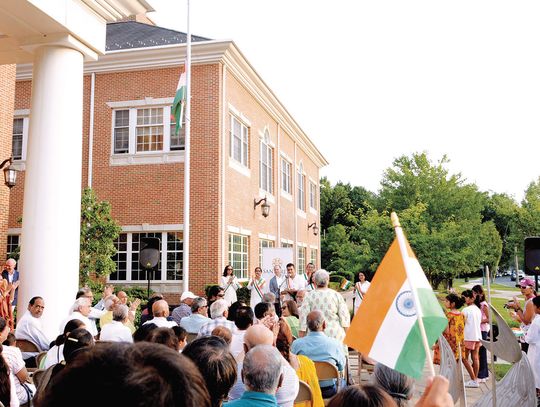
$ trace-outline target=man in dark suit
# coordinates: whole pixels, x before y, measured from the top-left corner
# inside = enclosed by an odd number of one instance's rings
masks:
[[[4,268],[2,272],[2,278],[7,280],[9,284],[13,284],[19,280],[19,272],[15,269],[17,261],[11,258],[5,261]],[[14,308],[17,304],[18,292],[18,288],[16,288],[12,305]]]
[[[275,295],[275,301],[274,305],[276,310],[276,314],[281,317],[281,305],[280,300],[281,290],[283,289],[283,285],[285,281],[285,276],[282,275],[281,267],[278,265],[274,265],[274,276],[270,279],[269,286],[269,291]]]

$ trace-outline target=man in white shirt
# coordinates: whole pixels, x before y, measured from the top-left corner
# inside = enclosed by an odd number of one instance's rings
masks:
[[[91,333],[93,337],[96,337],[98,333],[95,324],[92,324],[89,318],[90,313],[91,309],[91,300],[86,297],[79,297],[74,303],[71,308],[71,312],[69,316],[61,323],[60,328],[60,332],[63,332],[66,325],[70,320],[76,319],[82,321],[86,327],[87,330]]]
[[[304,290],[306,286],[306,281],[304,277],[297,274],[294,264],[290,263],[286,265],[287,271],[287,275],[284,287],[281,291],[281,295],[283,296],[282,300],[285,301],[291,300],[295,300],[296,294],[298,290]]]
[[[253,325],[254,321],[254,312],[250,307],[246,306],[242,306],[237,309],[236,315],[234,323],[235,323],[236,329],[232,334],[232,339],[229,347],[231,352],[236,360],[240,362],[243,358],[244,352],[244,340],[245,334],[248,328]]]
[[[133,340],[130,329],[125,324],[128,320],[129,307],[123,304],[116,304],[112,310],[112,316],[113,320],[109,323],[103,326],[100,335],[100,340],[116,342],[125,342],[132,343]]]
[[[222,326],[229,329],[231,333],[235,331],[235,326],[234,322],[227,319],[228,313],[228,304],[226,300],[221,299],[212,303],[210,308],[210,312],[212,320],[207,322],[201,327],[198,333],[198,337],[207,336],[211,335],[213,330],[218,326]]]
[[[166,327],[171,328],[178,325],[175,321],[169,321],[167,318],[170,312],[168,304],[164,299],[155,302],[152,306],[152,312],[155,317],[145,322],[143,325],[153,323],[159,327]]]
[[[43,325],[41,318],[45,307],[43,298],[38,296],[31,298],[28,306],[27,311],[17,323],[15,334],[16,339],[22,339],[27,340],[33,343],[38,347],[39,351],[47,351],[51,342],[44,332]],[[25,360],[38,354],[37,352],[23,352],[22,355]]]
[[[295,371],[285,359],[281,355],[283,379],[282,385],[277,391],[275,395],[279,406],[286,407],[293,407],[295,399],[298,393],[299,387],[299,380]],[[244,350],[246,354],[251,349],[258,345],[268,345],[272,346],[274,340],[274,336],[272,332],[262,324],[256,324],[247,329],[244,339]],[[229,393],[229,400],[235,400],[243,396],[245,389],[241,376],[242,372],[243,363],[239,362],[237,372],[238,377],[236,382]]]
[[[206,299],[200,297],[196,297],[193,301],[191,308],[192,313],[190,316],[182,318],[180,325],[182,327],[189,333],[198,333],[201,327],[208,322],[212,321],[207,315],[208,308]]]

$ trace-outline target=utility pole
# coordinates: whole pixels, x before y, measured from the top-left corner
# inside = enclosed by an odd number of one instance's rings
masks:
[[[517,245],[515,245],[514,248],[515,261],[515,265],[516,281],[519,281],[518,272],[519,269],[518,264],[517,247]]]

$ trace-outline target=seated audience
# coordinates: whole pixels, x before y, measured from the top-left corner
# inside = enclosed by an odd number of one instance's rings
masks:
[[[74,303],[71,308],[71,314],[65,319],[61,325],[61,327],[65,327],[68,322],[73,319],[77,319],[83,322],[87,329],[95,338],[98,334],[95,322],[91,322],[89,318],[90,313],[91,309],[91,300],[86,297],[79,297]]]
[[[4,406],[8,407],[19,407],[19,401],[15,390],[14,377],[12,372],[4,358],[0,358],[0,401]],[[3,347],[0,343],[0,353],[4,352],[3,351]]]
[[[363,385],[354,385],[346,387],[334,396],[327,405],[329,407],[340,407],[344,406],[351,407],[395,407],[396,404],[392,398],[381,388],[372,384],[367,384]]]
[[[292,333],[293,337],[298,338],[298,333],[300,324],[299,319],[298,311],[296,302],[293,300],[288,300],[283,303],[282,308],[282,316],[289,325]]]
[[[180,302],[181,302],[179,306],[173,309],[172,314],[172,318],[179,326],[182,318],[187,317],[191,315],[191,306],[194,299],[198,297],[190,291],[186,291],[181,295]]]
[[[223,326],[218,326],[211,332],[211,336],[215,336],[220,338],[224,340],[227,345],[230,346],[232,338],[232,334],[230,330],[227,328]]]
[[[38,348],[39,352],[22,352],[22,356],[25,361],[30,358],[34,358],[40,352],[49,350],[50,340],[45,333],[44,330],[42,317],[45,305],[42,297],[35,296],[30,301],[27,310],[22,317],[18,319],[15,334],[15,338],[27,340],[35,344]]]
[[[133,340],[134,342],[138,342],[147,341],[147,339],[149,335],[153,330],[158,328],[157,324],[151,323],[147,323],[149,324],[144,324],[139,327],[134,333],[133,336]]]
[[[152,306],[152,310],[153,318],[143,323],[146,324],[152,323],[160,327],[167,327],[169,328],[173,326],[177,325],[176,322],[166,319],[169,317],[169,308],[168,304],[165,300],[161,299],[154,302]]]
[[[206,299],[200,297],[196,297],[193,301],[191,308],[192,314],[188,317],[182,318],[181,325],[188,333],[193,333],[197,334],[202,326],[211,320],[207,315],[208,308]]]
[[[83,322],[77,319],[74,319],[67,322],[64,328],[63,333],[56,338],[53,344],[43,360],[39,368],[46,369],[51,366],[55,364],[60,363],[63,359],[63,349],[65,341],[69,333],[74,330],[78,328],[86,328]]]
[[[118,304],[112,308],[112,321],[102,326],[100,334],[100,340],[104,341],[123,342],[133,343],[133,339],[130,328],[125,325],[128,321],[129,310],[127,306],[128,305]]]
[[[104,299],[113,293],[113,287],[110,285],[105,285],[103,293],[101,299],[95,306],[91,306],[94,300],[94,296],[92,290],[86,286],[81,288],[76,294],[76,300],[80,298],[87,298],[90,302],[90,311],[88,317],[90,322],[87,326],[88,331],[92,333],[95,337],[97,334],[97,322],[106,311],[104,305]]]
[[[236,313],[235,324],[236,328],[232,334],[232,338],[230,346],[230,350],[233,355],[237,361],[241,361],[243,357],[244,351],[244,338],[246,331],[249,327],[253,325],[254,318],[254,314],[252,309],[247,306],[239,307]]]
[[[191,359],[199,369],[206,382],[207,388],[210,394],[212,407],[219,407],[226,398],[237,377],[237,368],[235,359],[230,352],[226,343],[220,338],[213,336],[205,336],[194,340],[186,346],[182,353],[185,356]]]
[[[207,292],[208,300],[208,307],[210,308],[213,303],[214,302],[220,299],[223,299],[225,295],[224,289],[220,286],[219,285],[216,285],[209,287]]]
[[[295,399],[298,393],[299,385],[299,379],[294,370],[285,359],[281,356],[281,362],[283,374],[283,384],[278,390],[276,394],[276,398],[279,405],[283,407],[292,407]],[[247,329],[244,339],[244,350],[246,354],[249,350],[258,345],[273,345],[274,341],[274,333],[262,324],[256,324]],[[239,399],[245,390],[241,375],[243,362],[238,362],[238,376],[235,384],[229,394],[229,400]]]
[[[241,307],[246,306],[246,302],[245,304],[244,302],[239,300],[240,301],[236,301],[230,305],[228,312],[228,314],[227,319],[234,322],[235,320],[237,310]]]
[[[328,337],[324,332],[326,325],[323,314],[318,309],[309,313],[307,317],[307,325],[310,331],[305,337],[295,340],[292,345],[292,353],[299,355],[303,355],[316,362],[321,361],[329,362],[335,366],[339,371],[343,371],[345,366],[346,360],[342,343],[333,338]],[[334,395],[337,390],[337,386],[335,382],[331,380],[321,380],[320,385],[323,398],[328,398]]]
[[[163,299],[163,295],[159,293],[153,293],[151,297],[149,299],[146,305],[146,307],[141,313],[140,322],[141,326],[143,324],[154,317],[152,311],[152,307],[155,302],[159,300]]]
[[[386,391],[394,400],[399,407],[404,407],[408,406],[409,400],[412,398],[414,389],[414,380],[406,375],[402,374],[397,371],[379,363],[376,363],[373,373],[374,383]]]
[[[96,406],[107,407],[127,406],[132,407],[167,407],[171,406],[184,407],[210,407],[210,399],[202,376],[192,361],[171,349],[151,343],[141,342],[132,345],[124,343],[107,343],[81,352],[51,383],[43,393],[38,393],[36,407],[92,407]],[[90,385],[92,389],[102,391],[90,391]]]
[[[187,344],[187,332],[183,327],[179,326],[173,326],[171,329],[173,330],[178,339],[178,343],[179,351],[180,353],[184,349]]]
[[[212,319],[203,325],[200,329],[198,333],[198,337],[210,335],[213,330],[218,326],[223,326],[227,328],[232,332],[235,328],[235,324],[227,319],[228,313],[228,305],[226,300],[221,299],[216,301],[212,304],[210,308],[210,312]]]
[[[224,404],[229,407],[276,406],[281,405],[276,396],[284,379],[282,371],[282,358],[277,349],[270,345],[257,345],[250,350],[246,355],[241,373],[242,380],[245,385],[245,390],[240,399]]]
[[[305,356],[301,355],[294,355],[290,350],[291,345],[293,342],[293,337],[289,325],[281,318],[279,324],[279,329],[276,340],[276,347],[284,358],[291,366],[295,371],[299,379],[308,384],[311,389],[313,402],[312,401],[311,407],[324,407],[324,403],[319,385],[317,374],[315,367],[314,362]],[[300,407],[305,405],[308,403],[295,403],[295,407]]]
[[[163,345],[178,352],[180,350],[178,338],[172,328],[162,327],[158,327],[150,332],[147,337],[146,341]]]
[[[115,305],[120,303],[120,301],[116,295],[112,294],[105,298],[103,303],[105,312],[100,318],[99,320],[100,324],[100,328],[102,328],[113,320],[113,309]]]

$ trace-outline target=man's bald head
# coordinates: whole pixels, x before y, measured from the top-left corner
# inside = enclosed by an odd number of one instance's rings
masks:
[[[155,317],[165,317],[169,316],[169,308],[168,303],[164,300],[157,300],[152,306],[152,312]]]
[[[325,321],[324,316],[321,311],[317,310],[314,310],[309,313],[307,317],[307,324],[310,331],[314,332],[323,331],[325,328]]]
[[[273,345],[274,337],[272,332],[267,327],[262,324],[258,324],[252,326],[247,329],[244,338],[244,344],[247,349],[246,352],[250,349],[258,345]]]

